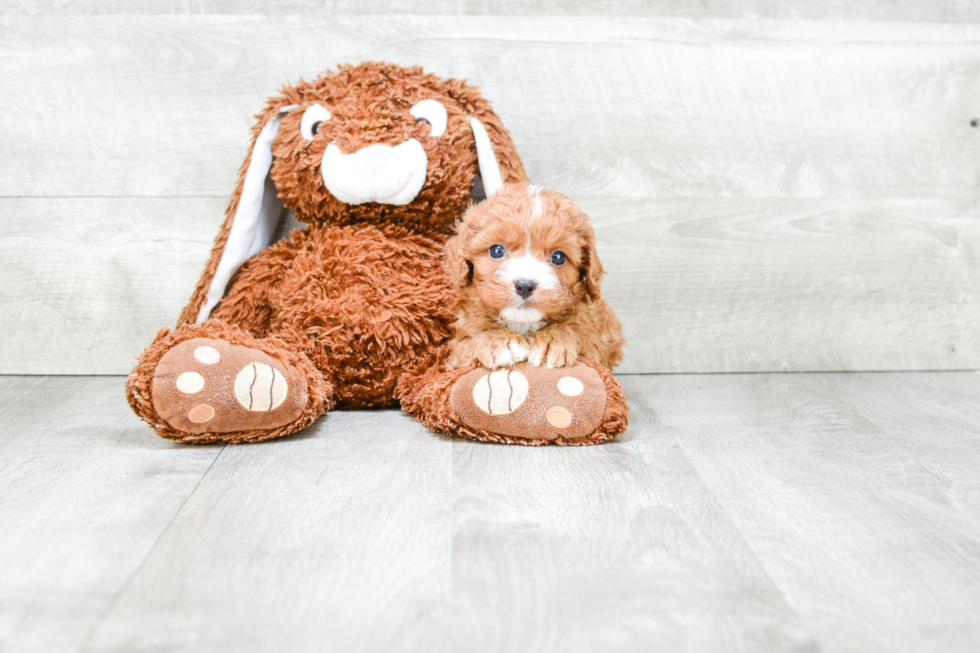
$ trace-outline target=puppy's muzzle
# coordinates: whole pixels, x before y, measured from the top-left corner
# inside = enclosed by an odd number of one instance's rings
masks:
[[[529,279],[519,279],[514,282],[515,291],[521,298],[526,299],[532,295],[537,286],[537,282]]]

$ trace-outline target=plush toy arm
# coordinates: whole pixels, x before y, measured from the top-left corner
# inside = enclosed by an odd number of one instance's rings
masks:
[[[230,282],[227,294],[211,312],[211,316],[222,321],[242,328],[257,338],[267,337],[271,333],[273,313],[275,309],[272,295],[279,286],[283,271],[288,268],[292,252],[285,248],[274,246],[248,260]]]

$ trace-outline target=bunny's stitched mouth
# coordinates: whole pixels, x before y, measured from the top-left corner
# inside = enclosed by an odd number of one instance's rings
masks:
[[[415,173],[413,172],[409,178],[402,187],[395,193],[385,198],[380,198],[373,201],[380,203],[392,203],[394,202],[386,201],[399,196],[411,185],[415,178]]]
[[[427,155],[418,140],[412,138],[394,147],[378,144],[367,147],[351,154],[343,154],[335,144],[330,144],[325,152],[321,165],[321,174],[327,190],[344,203],[355,205],[371,202],[394,205],[406,205],[415,199],[424,184],[428,164]]]

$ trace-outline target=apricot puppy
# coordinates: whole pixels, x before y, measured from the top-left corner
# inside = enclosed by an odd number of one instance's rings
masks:
[[[526,361],[535,366],[559,367],[572,366],[579,357],[598,362],[611,371],[620,358],[624,340],[620,322],[599,292],[603,269],[595,251],[595,236],[588,217],[566,196],[531,184],[506,184],[486,200],[469,208],[455,226],[456,235],[446,244],[447,267],[458,288],[455,331],[447,366],[454,368],[477,362],[490,369]]]

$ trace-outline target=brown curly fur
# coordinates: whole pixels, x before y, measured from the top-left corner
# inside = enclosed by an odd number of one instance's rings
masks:
[[[532,363],[560,367],[572,365],[579,357],[598,362],[611,371],[621,358],[624,339],[620,322],[600,293],[603,269],[595,249],[595,237],[589,218],[568,198],[557,192],[526,184],[507,184],[485,201],[470,208],[455,227],[457,234],[446,244],[447,266],[458,294],[455,329],[456,335],[451,344],[450,366],[457,367],[479,362],[488,367],[497,367],[501,349],[509,361],[518,362],[510,353],[515,343]],[[555,288],[538,288],[523,304],[542,312],[546,324],[525,336],[508,329],[501,321],[501,312],[520,300],[510,280],[503,278],[501,271],[508,261],[528,252],[552,271],[558,283]],[[505,254],[501,259],[491,259],[487,250],[494,245],[504,246]],[[554,251],[562,251],[568,258],[561,266],[551,265],[550,259]]]
[[[179,320],[178,325],[194,323],[221,258],[238,205],[255,140],[268,121],[289,105],[299,105],[283,117],[273,147],[273,165],[271,174],[280,195],[299,220],[310,223],[313,228],[322,225],[399,225],[443,243],[450,225],[470,204],[470,192],[478,170],[476,151],[467,115],[480,119],[492,141],[504,181],[527,181],[523,166],[509,134],[478,89],[461,80],[439,78],[416,67],[402,67],[382,62],[368,62],[357,65],[344,65],[311,81],[281,87],[279,96],[271,97],[252,130],[252,144],[239,172],[239,178],[206,268]],[[416,198],[406,207],[372,203],[349,205],[339,201],[326,190],[318,173],[325,147],[333,141],[345,155],[370,144],[394,144],[410,137],[418,138],[429,160],[425,184]],[[421,99],[437,99],[448,109],[447,131],[437,139],[426,136],[428,127],[416,122],[408,109]],[[327,107],[333,115],[310,142],[300,137],[299,129],[304,109],[317,102]]]
[[[441,372],[451,331],[454,290],[442,263],[442,250],[454,220],[467,208],[479,163],[467,116],[477,117],[490,135],[505,183],[526,181],[523,167],[507,131],[477,90],[462,81],[438,78],[417,68],[405,68],[381,62],[340,67],[311,81],[285,87],[268,102],[252,131],[253,141],[204,272],[173,330],[164,329],[143,353],[125,386],[131,407],[163,436],[183,442],[254,442],[299,431],[335,405],[358,407],[389,405],[399,400],[422,422],[469,437],[491,441],[518,441],[452,424],[447,391],[458,374]],[[167,350],[193,337],[211,337],[258,349],[299,370],[308,380],[310,397],[300,418],[279,429],[190,435],[173,429],[160,418],[153,406],[152,381],[155,369]],[[272,147],[272,178],[287,207],[309,225],[248,260],[229,285],[226,295],[204,323],[194,325],[226,245],[255,142],[267,122],[294,103],[299,106],[284,115]],[[375,143],[395,144],[409,137],[419,139],[428,159],[425,184],[415,199],[404,207],[373,203],[350,205],[340,202],[324,188],[319,169],[327,144],[333,142],[346,154]],[[625,399],[613,378],[600,368],[608,393],[606,417],[590,443],[614,437],[625,428]],[[449,113],[446,132],[435,140],[408,110],[421,99],[437,99]],[[315,102],[326,106],[333,115],[311,141],[299,136],[302,111]]]
[[[450,334],[451,315],[445,272],[440,262],[441,244],[397,225],[353,227],[325,225],[315,230],[294,232],[291,237],[256,256],[244,266],[225,301],[213,312],[215,318],[245,327],[260,338],[270,333],[305,354],[333,385],[340,407],[384,406],[396,403],[395,388],[398,377],[430,368]]]
[[[126,387],[132,408],[163,436],[188,441],[247,441],[280,435],[305,427],[320,413],[337,403],[348,408],[395,404],[397,378],[427,369],[440,360],[451,332],[453,294],[442,264],[442,248],[453,222],[471,202],[470,194],[479,165],[468,116],[476,117],[489,133],[504,181],[525,181],[524,169],[508,133],[477,89],[460,80],[438,78],[417,67],[402,67],[382,62],[370,62],[330,71],[311,81],[282,87],[278,96],[270,98],[252,130],[252,142],[206,268],[174,330],[164,330],[143,354]],[[151,377],[160,358],[175,343],[196,336],[242,338],[284,362],[296,360],[316,371],[305,374],[321,396],[311,397],[308,416],[276,432],[190,435],[176,432],[161,421],[152,406]],[[309,226],[250,259],[232,280],[224,298],[204,324],[194,325],[226,244],[256,140],[266,123],[290,105],[299,105],[284,115],[272,147],[273,163],[270,175],[287,207]],[[334,142],[345,155],[372,144],[396,144],[410,137],[420,141],[428,160],[425,183],[415,199],[403,207],[372,202],[351,206],[334,198],[323,185],[319,167],[327,145]],[[444,105],[449,115],[445,133],[431,138],[427,124],[417,122],[409,108],[422,99],[435,99]],[[303,111],[316,102],[328,108],[332,115],[310,141],[299,135]]]

